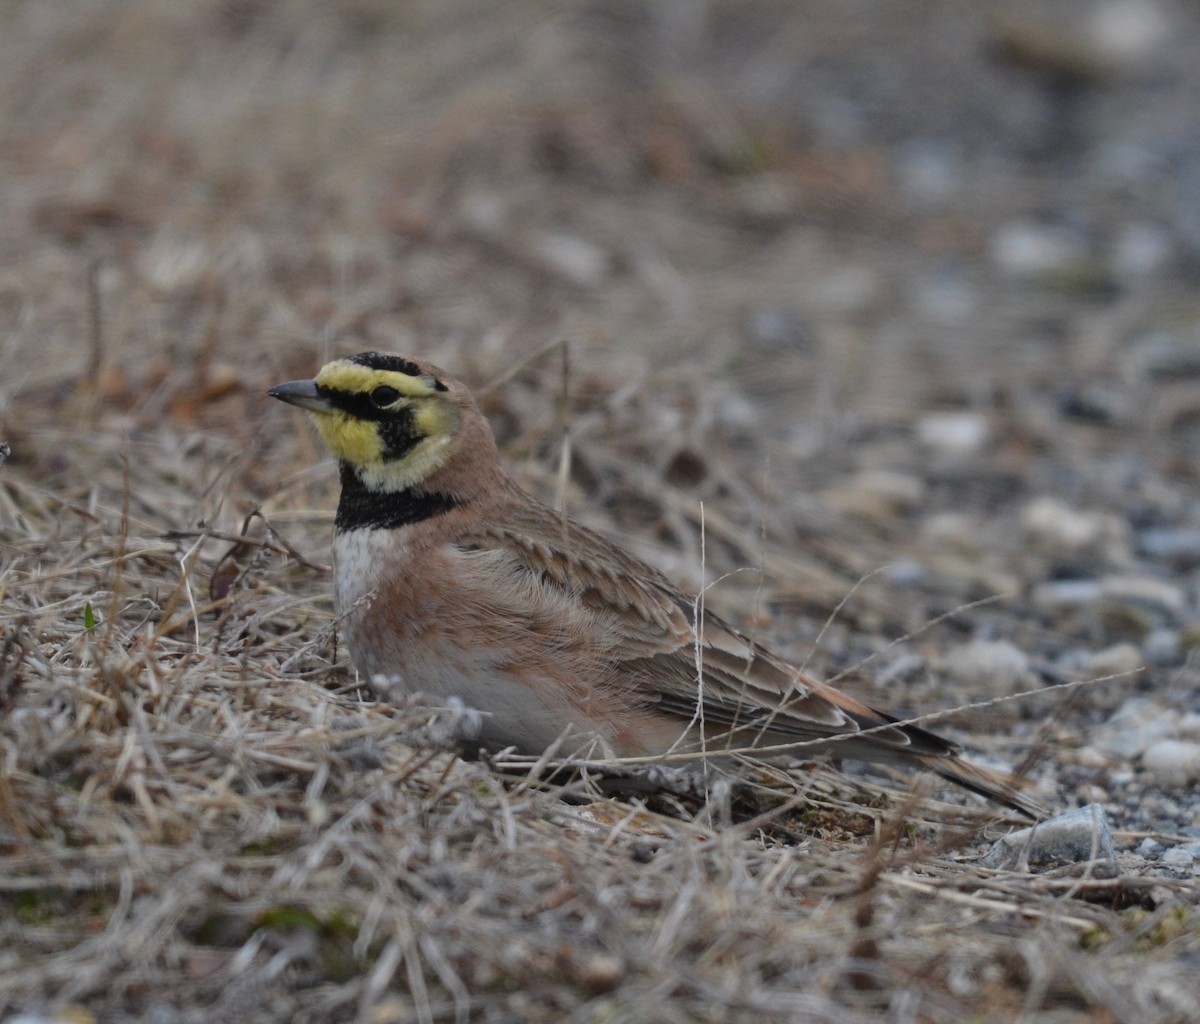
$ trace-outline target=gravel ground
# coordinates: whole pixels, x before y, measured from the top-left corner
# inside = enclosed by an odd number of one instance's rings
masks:
[[[957,3],[820,5],[805,2],[545,4],[84,1],[0,5],[0,565],[0,1020],[717,1021],[1200,1020],[1200,508],[1196,454],[1200,438],[1200,12],[1182,0],[1020,3],[995,13]],[[762,793],[603,796],[577,782],[571,800],[512,766],[460,762],[445,750],[446,718],[427,707],[381,708],[356,689],[336,640],[326,569],[335,475],[301,420],[263,397],[269,384],[309,374],[326,357],[371,348],[419,353],[477,386],[513,472],[536,494],[554,496],[568,449],[567,506],[666,570],[730,618],[813,670],[902,717],[958,709],[932,723],[988,763],[1022,767],[1051,812],[1095,807],[1111,829],[1111,856],[982,861],[1007,828],[963,798],[861,770],[789,772],[774,816]]]

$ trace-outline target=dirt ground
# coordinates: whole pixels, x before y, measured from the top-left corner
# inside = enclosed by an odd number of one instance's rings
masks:
[[[317,0],[10,0],[0,4],[0,442],[0,966],[0,1022],[415,1022],[1200,1021],[1200,477],[1200,10],[1183,0],[1047,0],[1009,5],[741,0],[737,3]],[[358,686],[337,635],[328,565],[337,473],[300,414],[265,398],[267,387],[366,348],[419,354],[473,385],[521,484],[626,544],[784,655],[901,717],[952,711],[930,722],[988,764],[1022,768],[1049,810],[1103,806],[1120,856],[1116,878],[1083,863],[1036,870],[989,870],[980,857],[1013,820],[925,778],[822,766],[746,776],[747,793],[617,794],[453,755],[453,710],[380,704]]]

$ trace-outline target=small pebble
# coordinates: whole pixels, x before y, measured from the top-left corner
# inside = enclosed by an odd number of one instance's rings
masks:
[[[1142,766],[1156,776],[1162,785],[1179,787],[1185,786],[1200,778],[1200,744],[1189,741],[1173,739],[1160,739],[1149,746],[1142,755]]]
[[[896,587],[916,587],[921,585],[929,579],[929,571],[923,563],[914,559],[906,559],[887,564],[881,570],[883,577]]]
[[[1183,588],[1167,581],[1150,576],[1112,575],[1101,579],[1101,591],[1105,600],[1167,615],[1176,620],[1186,610],[1187,600]]]
[[[851,486],[857,489],[873,492],[888,500],[897,510],[910,510],[916,508],[925,500],[927,488],[924,481],[916,475],[887,470],[863,470],[854,477]]]
[[[589,957],[576,967],[576,978],[582,987],[593,993],[607,992],[617,987],[626,973],[624,962],[618,957],[608,954],[598,953]]]
[[[1140,532],[1137,537],[1137,546],[1140,553],[1149,558],[1166,562],[1177,567],[1193,567],[1200,564],[1200,529],[1190,529],[1152,528]]]
[[[1035,607],[1044,612],[1052,612],[1091,605],[1099,602],[1102,596],[1102,588],[1098,580],[1065,580],[1038,584],[1031,592],[1031,601]]]
[[[1183,648],[1180,631],[1171,629],[1157,629],[1151,631],[1142,642],[1142,654],[1146,662],[1156,666],[1165,667],[1177,665],[1183,657]]]
[[[540,264],[569,282],[584,287],[594,288],[602,284],[608,275],[610,264],[609,256],[602,248],[580,237],[561,233],[547,233],[531,237],[531,250]]]
[[[974,517],[961,513],[953,512],[941,512],[928,516],[920,526],[921,539],[924,546],[939,549],[949,549],[957,553],[978,553],[980,543],[980,529],[978,520]]]
[[[937,668],[959,682],[990,694],[1009,693],[1031,686],[1033,682],[1028,655],[1008,641],[974,640],[949,650],[936,664]]]
[[[962,322],[973,314],[978,306],[980,297],[974,284],[964,274],[957,272],[943,272],[929,275],[919,280],[916,284],[914,299],[915,308],[924,316],[945,323]]]
[[[1168,12],[1155,0],[1105,0],[1092,6],[1083,21],[1083,34],[1098,57],[1109,63],[1114,70],[1130,72],[1155,60],[1161,55],[1164,46],[1171,41],[1173,25]]]
[[[989,442],[991,430],[986,417],[978,413],[967,411],[939,411],[926,413],[917,421],[916,434],[921,445],[949,456],[962,457],[978,453]]]
[[[1032,827],[1008,834],[997,841],[983,859],[984,866],[1009,870],[1027,867],[1051,867],[1056,865],[1094,861],[1096,877],[1112,877],[1119,873],[1116,861],[1116,851],[1106,813],[1101,805],[1092,804],[1063,814]]]
[[[1141,856],[1147,858],[1156,858],[1162,853],[1164,848],[1162,844],[1152,838],[1146,837],[1138,846],[1136,852]]]
[[[1191,870],[1195,862],[1195,856],[1185,847],[1174,847],[1164,852],[1160,858],[1160,862],[1169,867],[1179,870]]]
[[[1075,752],[1074,757],[1075,763],[1084,768],[1099,770],[1109,767],[1112,762],[1112,758],[1102,751],[1089,745],[1078,748]]]
[[[936,207],[952,199],[962,185],[962,171],[960,155],[957,149],[945,141],[925,138],[913,138],[900,147],[898,154],[898,179],[901,190],[908,201],[926,207]]]
[[[747,331],[752,342],[769,351],[784,352],[810,350],[813,346],[813,337],[810,329],[796,312],[786,307],[766,306],[754,309],[748,314],[746,323]]]
[[[1097,677],[1130,674],[1144,667],[1143,656],[1139,648],[1129,642],[1114,645],[1091,656],[1088,661],[1086,670],[1089,674]]]
[[[1174,735],[1176,726],[1173,714],[1155,702],[1143,697],[1135,697],[1127,700],[1091,738],[1091,746],[1113,758],[1125,761],[1131,760],[1142,754],[1155,742]]]
[[[1094,548],[1110,537],[1119,537],[1126,526],[1116,517],[1105,513],[1081,511],[1051,497],[1039,497],[1029,502],[1022,511],[1022,524],[1027,536],[1033,541],[1057,554],[1082,552]]]
[[[1014,277],[1025,279],[1045,278],[1063,273],[1084,263],[1089,258],[1085,239],[1077,232],[1063,226],[1019,221],[1002,226],[995,234],[992,249],[993,259],[1002,272]]]
[[[1109,268],[1114,277],[1122,281],[1137,281],[1151,276],[1159,272],[1171,258],[1174,244],[1169,232],[1159,226],[1144,222],[1133,222],[1122,227],[1115,238],[1109,260]]]

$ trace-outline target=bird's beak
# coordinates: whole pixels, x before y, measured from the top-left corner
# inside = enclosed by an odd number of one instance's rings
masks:
[[[313,412],[326,413],[332,411],[333,405],[328,399],[321,395],[314,380],[297,380],[276,385],[267,392],[269,396]]]

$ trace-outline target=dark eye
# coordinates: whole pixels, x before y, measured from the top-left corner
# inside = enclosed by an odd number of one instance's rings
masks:
[[[396,389],[386,385],[381,385],[372,390],[369,397],[372,404],[377,408],[385,408],[390,406],[394,403],[401,397],[400,392]]]

